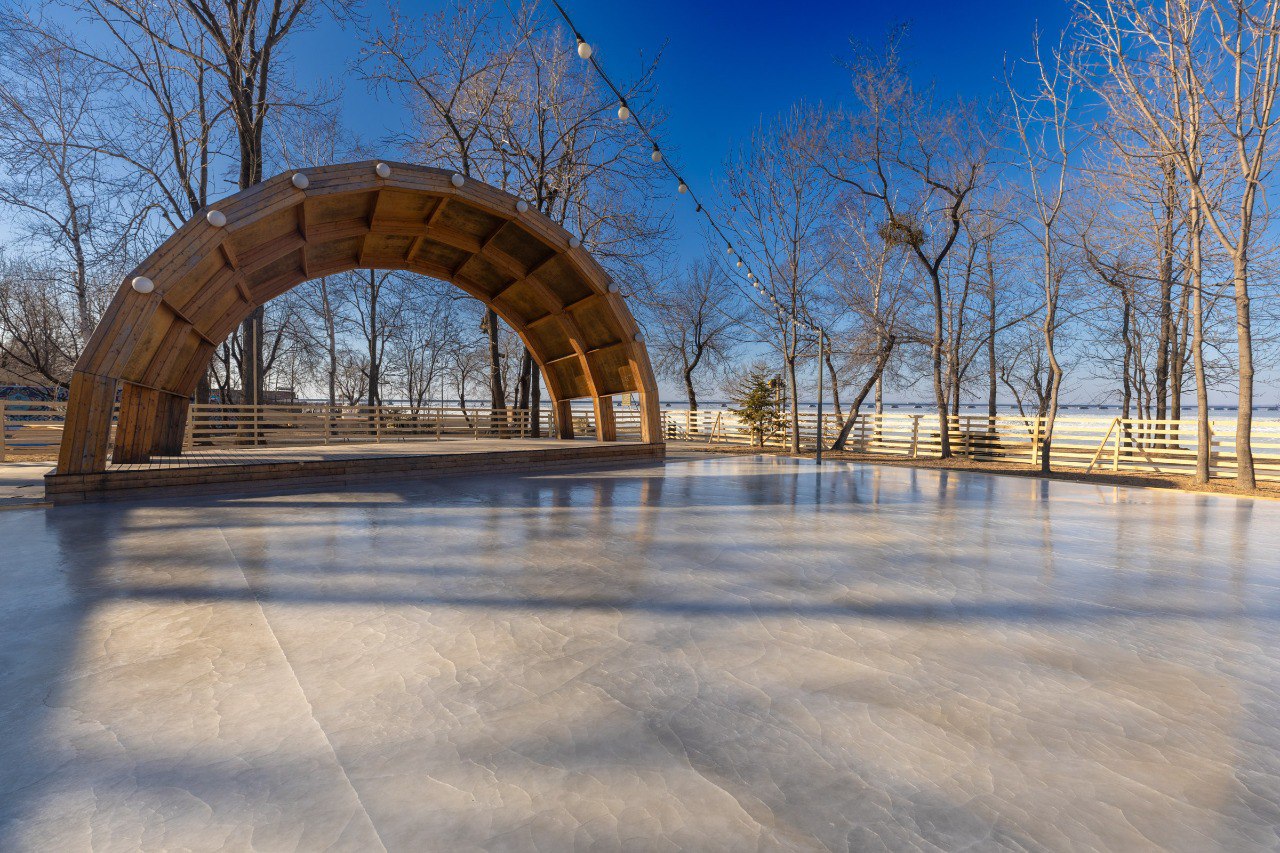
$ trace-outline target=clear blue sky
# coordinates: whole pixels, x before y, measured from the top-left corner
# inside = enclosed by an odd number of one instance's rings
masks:
[[[999,93],[1003,59],[1026,56],[1037,21],[1045,32],[1057,34],[1069,16],[1069,0],[921,0],[899,4],[855,0],[782,4],[745,0],[741,2],[600,0],[561,0],[609,73],[617,79],[634,75],[654,52],[663,51],[658,76],[658,100],[669,116],[663,136],[693,188],[707,198],[727,153],[761,121],[782,111],[798,100],[841,102],[848,84],[839,60],[849,55],[851,39],[875,43],[896,23],[909,22],[908,60],[918,83],[935,82],[944,92],[979,97]],[[391,105],[371,100],[362,82],[349,74],[346,66],[360,47],[352,32],[324,27],[301,35],[292,52],[303,80],[326,76],[343,84],[348,118],[366,140],[374,142],[399,125],[400,117]],[[672,190],[680,250],[696,254],[704,249],[699,222],[686,198],[677,197]],[[434,10],[443,4],[403,2],[397,6],[409,14]],[[385,17],[385,5],[369,4],[365,9],[375,22]]]

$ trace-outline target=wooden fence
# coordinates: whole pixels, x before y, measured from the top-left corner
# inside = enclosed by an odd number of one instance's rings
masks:
[[[447,407],[288,405],[251,406],[203,404],[192,406],[183,448],[243,446],[301,446],[466,436],[520,438],[535,434],[528,410]],[[1141,420],[1072,415],[1057,418],[1051,452],[1053,466],[1094,470],[1193,473],[1198,439],[1194,420]],[[954,454],[979,460],[1036,463],[1044,433],[1044,422],[1016,416],[961,415],[950,418],[950,438]],[[940,446],[937,417],[927,412],[860,415],[849,437],[848,450],[912,458],[937,456]],[[0,401],[0,461],[49,456],[57,451],[66,410],[66,402]],[[663,419],[665,438],[713,444],[751,445],[759,442],[737,416],[725,411],[664,410]],[[1255,463],[1259,479],[1280,480],[1280,420],[1255,420],[1252,428]],[[1211,421],[1210,462],[1213,477],[1235,477],[1234,419]],[[615,416],[619,440],[639,440],[641,419],[638,408],[617,406]],[[575,434],[586,437],[594,436],[594,413],[588,407],[573,409]],[[799,421],[803,446],[812,449],[818,428],[816,413],[803,412]],[[825,414],[821,425],[826,447],[835,439],[842,422],[833,414]],[[550,406],[541,409],[537,433],[549,437],[556,434]],[[786,426],[764,437],[764,445],[784,448],[789,442]]]
[[[184,449],[241,446],[315,446],[346,443],[376,443],[401,440],[467,436],[475,438],[525,438],[535,434],[533,418],[528,410],[448,407],[370,406],[329,406],[325,404],[253,405],[192,404],[184,438]],[[0,401],[0,461],[50,457],[58,451],[67,407],[65,402]],[[548,407],[539,414],[537,434],[549,437],[555,434],[554,418]],[[631,424],[619,419],[619,437]],[[583,425],[594,429],[594,419],[589,416]],[[639,419],[634,420],[634,431],[638,435]]]
[[[1050,454],[1053,466],[1098,470],[1188,474],[1195,472],[1197,433],[1195,420],[1150,420],[1071,415],[1057,417]],[[983,461],[1000,461],[1036,464],[1044,437],[1045,421],[1015,416],[960,415],[949,418],[950,444],[955,455]],[[940,451],[940,432],[936,413],[891,413],[860,415],[845,445],[850,451],[914,458],[936,457]],[[734,413],[724,411],[663,411],[665,438],[713,444],[749,445],[762,443]],[[1253,420],[1253,448],[1258,479],[1280,480],[1280,420]],[[1213,420],[1210,435],[1210,468],[1213,477],[1233,478],[1236,474],[1235,420]],[[812,449],[818,429],[816,412],[801,412],[799,419],[802,447]],[[825,412],[822,421],[823,446],[829,447],[838,434],[843,421]],[[763,438],[763,444],[772,447],[789,446],[789,422]]]

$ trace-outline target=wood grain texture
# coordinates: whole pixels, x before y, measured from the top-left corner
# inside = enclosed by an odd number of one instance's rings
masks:
[[[454,188],[450,171],[393,162],[387,179],[375,175],[376,160],[300,170],[311,182],[305,192],[291,185],[293,172],[281,174],[210,206],[226,215],[226,227],[209,226],[203,209],[125,278],[75,368],[59,474],[88,473],[105,469],[111,426],[110,412],[118,387],[123,389],[115,458],[142,461],[182,433],[188,405],[165,401],[164,397],[190,398],[215,346],[257,307],[306,280],[359,268],[400,269],[449,281],[493,309],[522,339],[540,368],[557,413],[568,399],[592,398],[597,412],[612,410],[609,396],[636,392],[646,417],[642,430],[647,442],[661,442],[656,380],[637,325],[620,294],[609,292],[610,277],[585,249],[570,247],[571,234],[535,210],[516,211],[517,197],[471,179]],[[133,292],[130,281],[141,274],[157,284],[150,295]],[[610,420],[606,415],[600,427],[608,433]]]

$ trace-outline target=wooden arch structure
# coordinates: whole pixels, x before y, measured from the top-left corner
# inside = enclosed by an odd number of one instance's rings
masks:
[[[507,193],[440,169],[373,161],[301,170],[280,175],[216,203],[180,228],[123,282],[75,368],[57,474],[80,474],[105,471],[115,402],[120,395],[113,461],[136,462],[180,451],[190,399],[217,345],[256,308],[306,280],[359,268],[407,270],[448,281],[489,306],[519,334],[539,366],[554,407],[559,437],[573,438],[569,401],[589,397],[595,408],[597,439],[616,439],[611,395],[633,392],[639,395],[643,442],[662,442],[656,383],[639,328],[607,274],[567,231]],[[139,275],[155,282],[152,293],[138,293],[130,283]]]

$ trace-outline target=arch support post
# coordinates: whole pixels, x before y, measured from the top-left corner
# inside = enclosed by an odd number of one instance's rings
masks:
[[[165,456],[176,456],[181,454],[187,419],[191,402],[189,398],[168,394],[162,394],[156,412],[156,422],[153,432],[151,450],[153,454]]]
[[[662,416],[657,392],[641,391],[639,394],[641,441],[646,444],[653,444],[664,443],[664,437],[662,427]]]
[[[557,399],[553,402],[555,422],[556,438],[563,440],[574,440],[574,428],[572,420],[571,399]]]
[[[111,430],[117,386],[117,379],[76,371],[73,375],[69,392],[68,412],[59,453],[57,472],[61,474],[79,474],[99,472],[106,470],[108,442]]]
[[[607,442],[617,441],[616,420],[612,396],[595,396],[593,400],[597,440]]]
[[[120,411],[112,460],[117,464],[149,463],[156,438],[156,430],[163,393],[155,389],[139,386],[126,381],[123,385],[120,400]]]

